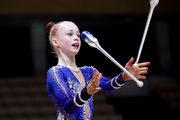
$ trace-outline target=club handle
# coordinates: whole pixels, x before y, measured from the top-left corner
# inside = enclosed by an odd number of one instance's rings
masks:
[[[97,43],[98,50],[99,50],[107,57],[115,64],[123,71],[137,83],[139,87],[142,87],[143,86],[143,82],[138,80],[139,79],[137,79],[130,73],[119,63],[110,55],[98,44]]]

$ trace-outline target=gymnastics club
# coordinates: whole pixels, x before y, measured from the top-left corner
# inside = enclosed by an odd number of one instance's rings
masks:
[[[99,50],[107,57],[114,63],[123,71],[136,82],[139,87],[142,87],[143,86],[143,82],[138,80],[139,79],[137,79],[130,73],[119,63],[112,57],[100,46],[98,41],[97,38],[95,38],[92,34],[87,31],[83,31],[81,35],[84,41],[90,45],[90,46],[98,49]]]
[[[150,4],[150,8],[149,13],[146,24],[144,31],[144,32],[141,43],[139,49],[139,50],[136,60],[135,64],[132,66],[136,69],[138,69],[138,64],[139,60],[142,50],[144,44],[145,38],[146,37],[149,26],[152,16],[154,9],[157,5],[159,2],[159,0],[149,0]]]

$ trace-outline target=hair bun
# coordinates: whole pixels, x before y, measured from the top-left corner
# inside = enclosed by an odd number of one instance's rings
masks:
[[[46,25],[46,29],[49,34],[51,29],[55,24],[54,22],[50,22]]]

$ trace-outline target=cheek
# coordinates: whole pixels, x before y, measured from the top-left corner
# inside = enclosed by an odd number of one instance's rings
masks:
[[[66,47],[70,47],[72,44],[70,40],[65,40],[64,43],[65,48]]]
[[[71,46],[71,40],[69,40],[69,39],[65,37],[61,37],[61,40],[60,38],[59,43],[60,47],[67,47]]]

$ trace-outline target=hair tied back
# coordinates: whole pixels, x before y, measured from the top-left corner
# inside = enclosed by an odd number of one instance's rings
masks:
[[[55,24],[54,22],[50,22],[46,25],[46,29],[49,34],[51,29]]]

